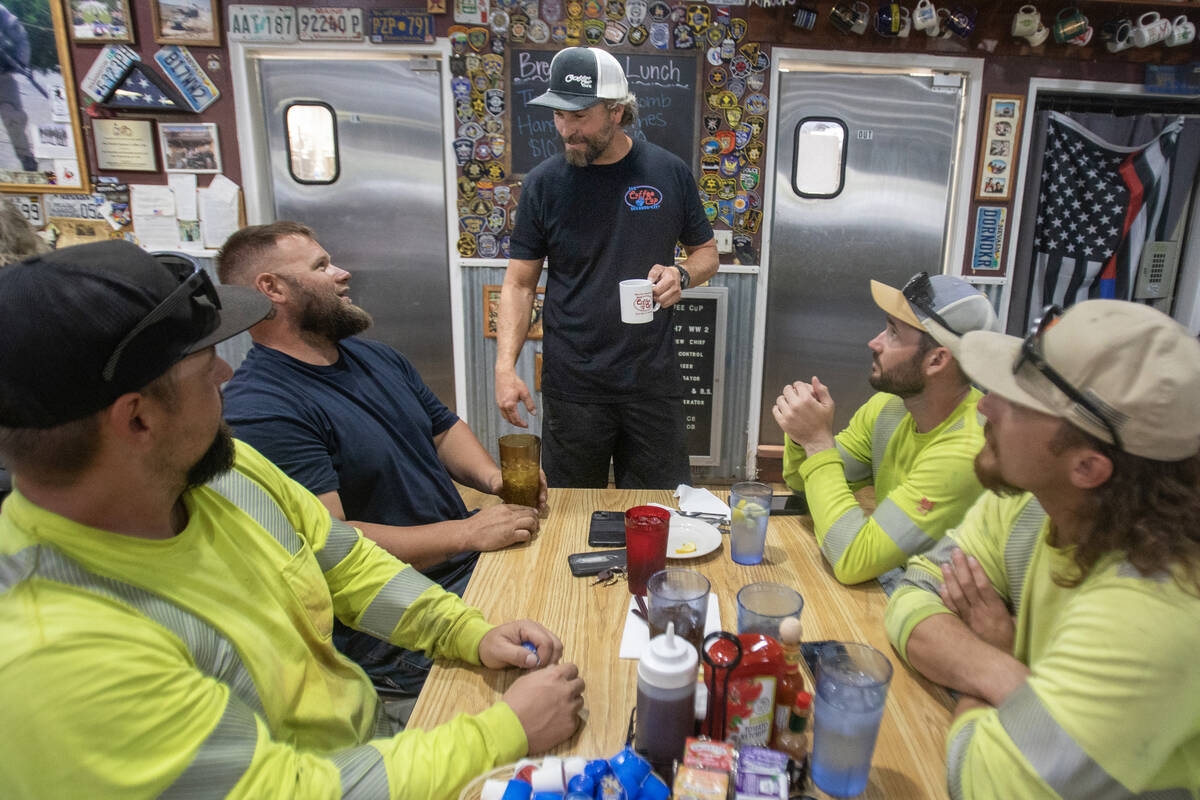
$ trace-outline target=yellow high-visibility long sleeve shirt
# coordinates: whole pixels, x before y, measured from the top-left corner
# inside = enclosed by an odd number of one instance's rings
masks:
[[[973,387],[962,401],[936,428],[921,434],[899,396],[879,392],[855,412],[847,427],[835,437],[837,447],[809,456],[785,434],[783,479],[794,491],[805,491],[817,540],[838,581],[849,584],[868,580],[905,563],[908,557],[932,547],[948,529],[957,524],[982,490],[973,470],[973,461],[983,443],[983,426],[976,409],[981,393]],[[855,499],[853,489],[873,483],[878,506],[872,514],[866,514]]]
[[[528,745],[518,718],[503,702],[471,717],[465,714],[431,731],[409,730],[394,736],[382,720],[372,683],[358,666],[335,650],[331,637],[333,617],[408,648],[478,664],[478,644],[490,628],[480,614],[330,515],[320,502],[251,448],[238,442],[235,470],[183,495],[189,517],[185,530],[168,540],[147,540],[91,528],[40,508],[19,493],[19,482],[0,513],[0,703],[7,721],[0,729],[0,782],[5,797],[133,798],[183,795],[246,798],[374,797],[453,798],[472,776],[523,755]]]
[[[1053,548],[1047,541],[1051,522],[1031,494],[1003,498],[986,491],[963,519],[934,549],[910,560],[903,582],[890,599],[885,617],[889,637],[906,662],[909,634],[922,621],[937,613],[950,613],[937,594],[942,582],[941,565],[956,546],[977,558],[995,589],[1017,616],[1013,656],[1031,669],[1029,679],[997,708],[971,710],[957,717],[947,734],[947,769],[950,794],[955,800],[1050,799],[1138,797],[1195,800],[1200,794],[1200,597],[1183,589],[1172,574],[1142,575],[1117,553],[1102,557],[1078,587],[1060,587],[1053,576],[1075,576],[1070,549]]]

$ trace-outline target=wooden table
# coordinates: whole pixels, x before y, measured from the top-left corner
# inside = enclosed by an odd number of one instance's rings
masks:
[[[574,736],[555,749],[556,754],[579,754],[589,758],[614,755],[624,743],[630,710],[636,703],[636,660],[619,660],[617,653],[629,599],[627,584],[592,585],[592,579],[572,577],[567,567],[566,555],[589,550],[586,541],[591,511],[624,509],[650,500],[672,506],[676,503],[669,491],[550,490],[550,513],[532,543],[481,556],[464,598],[495,623],[526,617],[542,622],[565,642],[564,660],[576,662],[587,685],[584,695],[590,718]],[[869,643],[890,657],[895,668],[865,798],[946,798],[944,740],[952,706],[948,693],[908,669],[890,647],[883,626],[886,597],[876,582],[849,587],[838,584],[819,552],[807,516],[771,516],[763,564],[745,567],[731,562],[727,535],[718,551],[692,560],[668,560],[668,566],[684,566],[705,574],[719,598],[723,629],[736,632],[736,593],[744,584],[770,580],[797,588],[806,600],[802,616],[805,640],[834,639]],[[519,674],[515,669],[498,672],[453,663],[433,667],[408,725],[428,729],[463,712],[476,713],[492,705]]]

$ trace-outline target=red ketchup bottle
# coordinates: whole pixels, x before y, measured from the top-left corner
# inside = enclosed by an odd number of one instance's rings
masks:
[[[743,651],[740,663],[726,676],[726,670],[717,669],[714,679],[712,666],[706,662],[704,667],[705,681],[710,688],[709,718],[706,723],[706,730],[715,721],[719,727],[723,715],[725,722],[725,740],[740,748],[746,746],[768,746],[772,738],[777,687],[784,674],[783,650],[773,638],[760,634],[742,634],[738,636]],[[717,639],[708,649],[709,657],[718,665],[731,663],[736,655],[736,648],[728,641]],[[713,728],[713,738],[719,738],[722,731]]]

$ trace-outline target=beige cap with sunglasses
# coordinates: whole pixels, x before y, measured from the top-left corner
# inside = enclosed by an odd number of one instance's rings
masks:
[[[898,290],[877,281],[871,280],[872,296],[878,306],[893,317],[927,332],[941,345],[948,348],[957,358],[961,336],[969,331],[980,330],[994,331],[1000,329],[991,301],[976,288],[962,279],[947,275],[930,275],[921,271],[911,278],[902,289]]]
[[[1147,305],[1115,300],[1089,300],[1071,307],[1065,313],[1051,306],[1024,340],[995,333],[978,332],[966,334],[961,345],[960,364],[974,382],[1011,402],[1065,419],[1086,432],[1133,455],[1160,461],[1178,461],[1200,453],[1200,343],[1182,325]]]

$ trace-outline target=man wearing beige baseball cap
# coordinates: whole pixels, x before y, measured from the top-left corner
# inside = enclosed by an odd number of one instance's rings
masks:
[[[985,444],[974,464],[979,478],[989,489],[935,549],[910,560],[904,582],[889,601],[886,620],[889,637],[905,661],[931,679],[963,693],[947,738],[948,783],[954,798],[1197,797],[1200,774],[1200,525],[1200,345],[1182,326],[1150,307],[1122,301],[1092,299],[1063,312],[1052,306],[1024,340],[991,333],[970,333],[961,342],[961,366],[989,392],[978,405],[987,419]]]
[[[785,435],[783,480],[795,491],[805,492],[819,545],[839,581],[850,584],[868,580],[904,564],[909,556],[931,548],[949,528],[955,526],[982,490],[970,466],[983,441],[982,426],[975,409],[980,393],[972,387],[954,357],[960,337],[970,330],[994,330],[998,324],[990,300],[961,278],[920,272],[899,290],[873,280],[870,287],[876,304],[886,313],[885,329],[869,342],[873,363],[869,383],[879,392],[856,411],[847,427],[835,437],[832,430],[834,403],[826,387],[816,377],[784,386],[772,412]],[[872,515],[861,510],[852,490],[866,483],[874,487],[877,506]]]

